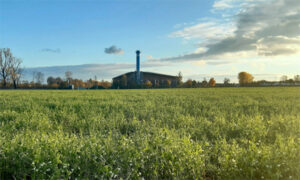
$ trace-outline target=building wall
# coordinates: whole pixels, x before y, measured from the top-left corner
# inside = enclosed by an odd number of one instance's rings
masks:
[[[178,83],[178,80],[176,76],[174,76],[162,75],[153,73],[141,72],[141,84],[143,84],[148,81],[152,81],[151,82],[154,88],[158,83],[159,85],[159,87],[167,87],[168,85],[168,81],[170,81],[171,85],[169,86],[174,87],[176,87]],[[128,84],[132,83],[136,83],[136,74],[135,72],[131,72],[126,74]],[[113,79],[114,82],[121,82],[122,76],[120,76]]]
[[[151,81],[151,82],[154,87],[156,83],[157,85],[157,83],[161,86],[165,86],[167,85],[167,81],[170,81],[171,82],[171,86],[175,87],[177,85],[177,81],[178,81],[176,77],[160,75],[158,74],[154,74],[142,73],[143,83],[145,83],[147,81]]]

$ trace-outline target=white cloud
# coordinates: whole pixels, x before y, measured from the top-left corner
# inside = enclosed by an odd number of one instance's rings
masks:
[[[235,14],[233,19],[230,23],[223,19],[217,20],[208,20],[172,33],[170,37],[174,37],[181,38],[185,40],[198,40],[200,49],[205,49],[205,51],[200,51],[196,50],[192,53],[168,58],[160,59],[167,61],[190,61],[226,59],[232,60],[236,57],[243,58],[250,58],[263,56],[279,56],[294,55],[300,51],[300,26],[300,0],[249,0],[245,1],[235,0],[220,0],[215,2],[220,4],[224,3],[233,4],[239,3],[240,10],[239,13]]]
[[[269,56],[282,55],[287,56],[292,55],[300,51],[300,36],[296,37],[292,37],[280,36],[267,36],[269,37],[262,38],[258,40],[256,44],[257,50],[259,55],[265,56]]]
[[[192,64],[198,66],[202,66],[206,65],[206,61],[202,60],[198,60],[200,61],[196,61],[192,62]]]
[[[257,3],[269,1],[270,0],[216,0],[213,5],[213,11],[223,11],[235,9],[238,11],[240,11],[246,8],[252,7],[256,5]],[[234,12],[236,12],[235,10]]]
[[[213,5],[213,8],[217,9],[221,9],[224,10],[222,9],[232,8],[234,7],[232,3],[234,0],[217,0],[219,1],[215,1]]]
[[[231,36],[235,30],[235,28],[233,24],[229,23],[222,23],[215,21],[211,21],[207,22],[203,22],[193,26],[187,27],[182,30],[174,32],[170,34],[170,37],[177,38],[182,38],[186,40],[197,39],[204,41],[216,40],[225,38]]]
[[[202,47],[198,48],[193,52],[196,53],[203,53],[207,51],[207,49]]]

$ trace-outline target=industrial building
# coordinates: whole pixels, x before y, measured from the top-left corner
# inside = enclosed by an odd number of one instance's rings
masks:
[[[152,85],[152,87],[176,87],[178,83],[178,77],[169,75],[162,74],[150,72],[146,72],[140,71],[140,53],[141,53],[138,49],[136,52],[136,71],[129,72],[118,76],[113,78],[113,86],[115,86],[115,88],[119,88],[122,86],[127,86],[128,88],[132,88],[141,86],[150,81]]]

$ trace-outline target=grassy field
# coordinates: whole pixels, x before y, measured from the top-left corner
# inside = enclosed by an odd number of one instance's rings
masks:
[[[231,88],[197,89],[130,90],[72,91],[26,91],[0,91],[0,179],[23,179],[27,178],[38,179],[84,179],[142,179],[273,179],[300,179],[300,88],[277,88]]]

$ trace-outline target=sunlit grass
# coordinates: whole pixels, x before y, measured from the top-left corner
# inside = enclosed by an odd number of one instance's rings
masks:
[[[300,88],[281,88],[237,88],[191,89],[138,90],[64,91],[0,91],[0,179],[15,178],[21,179],[26,178],[40,179],[51,178],[55,179],[64,178],[99,178],[160,179],[164,178],[197,179],[300,179]]]

